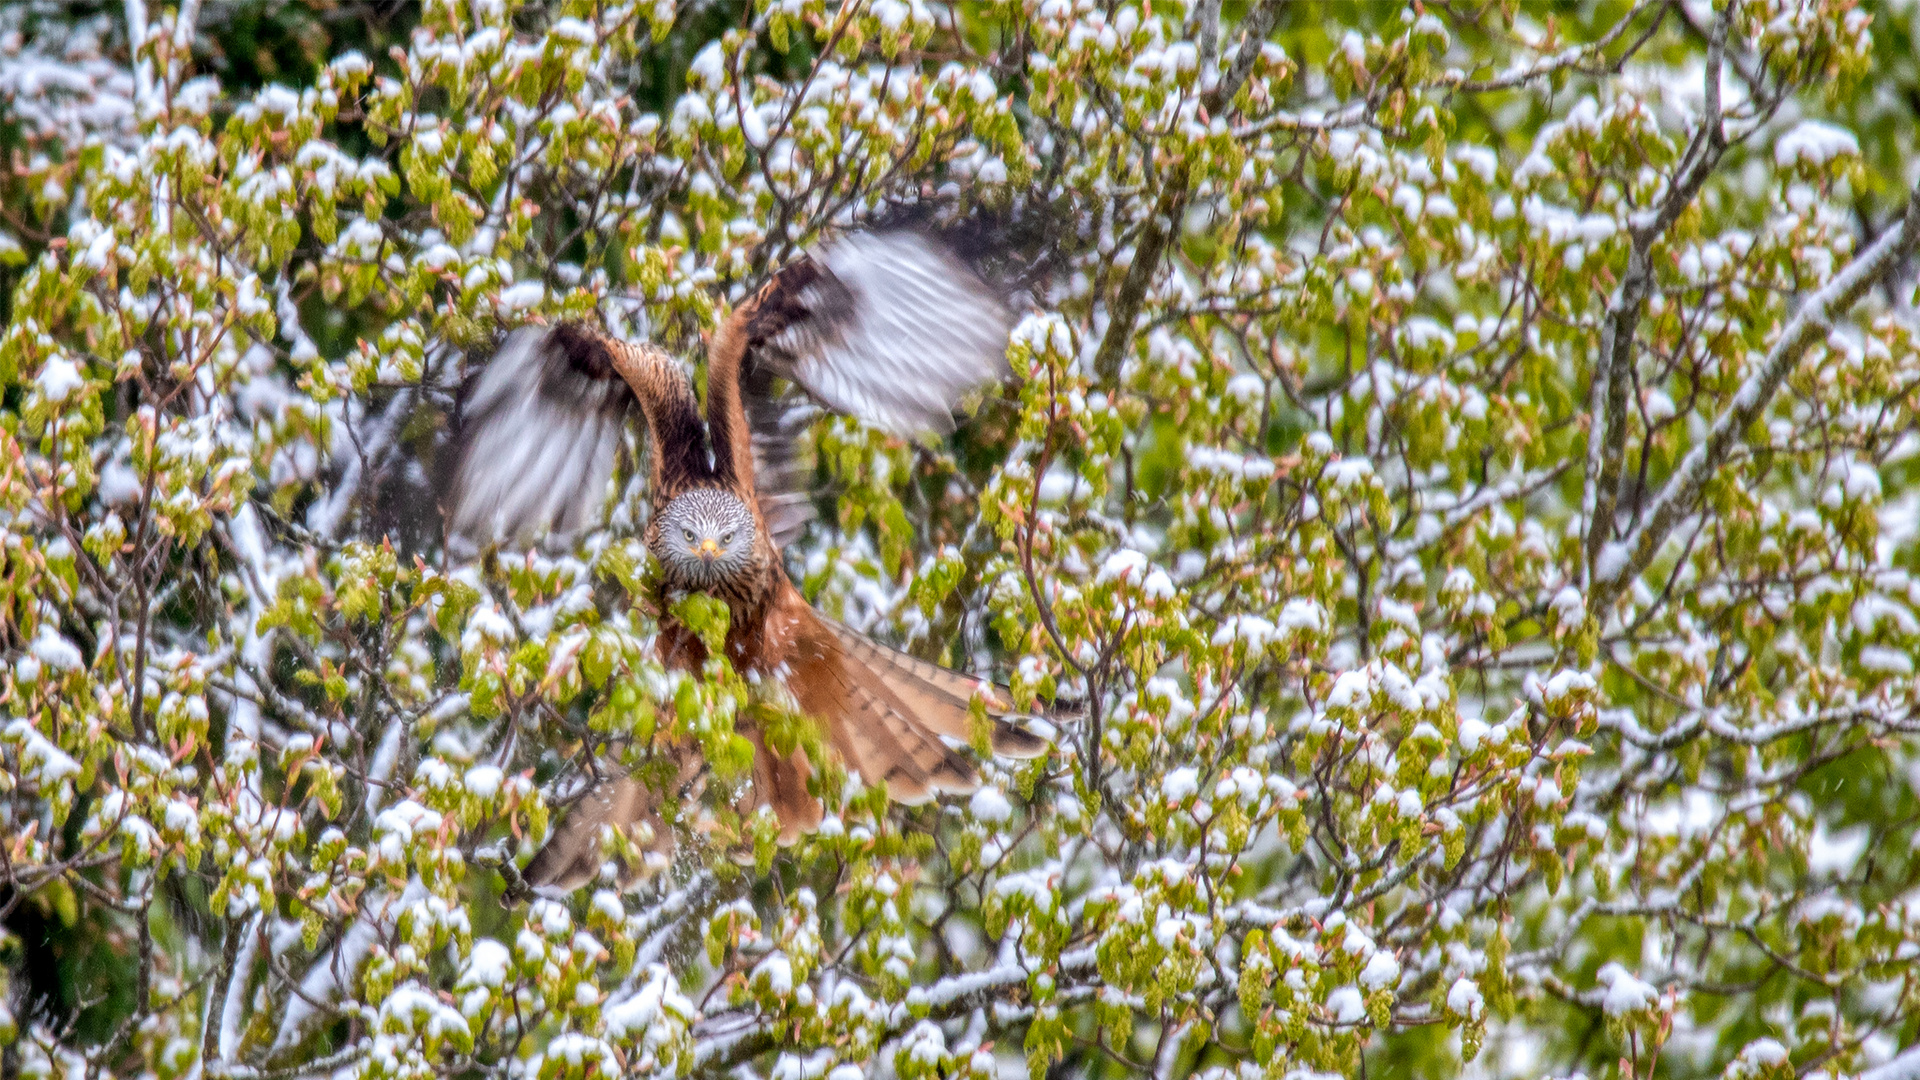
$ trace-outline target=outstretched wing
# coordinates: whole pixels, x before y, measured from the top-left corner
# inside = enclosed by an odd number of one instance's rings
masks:
[[[670,357],[651,345],[629,345],[578,323],[516,330],[464,391],[458,416],[454,462],[444,495],[449,531],[474,542],[561,542],[597,520],[630,416],[637,405],[649,420],[654,496],[675,492],[691,479],[709,472],[702,429],[685,375]]]
[[[794,395],[775,393],[782,379],[827,409],[854,416],[901,435],[951,432],[955,411],[968,395],[1009,373],[1004,351],[1013,320],[993,290],[942,240],[915,228],[850,234],[786,265],[752,298],[740,306],[713,339],[710,355],[708,421],[716,464],[743,495],[754,496],[771,539],[780,547],[799,534],[813,514],[794,461],[796,437],[814,414],[795,408]]]
[[[942,241],[918,229],[851,233],[784,268],[774,281],[784,295],[766,304],[758,327],[758,357],[773,373],[793,380],[830,410],[852,415],[900,435],[952,431],[954,409],[972,392],[1008,374],[1005,353],[1012,317],[993,291]]]

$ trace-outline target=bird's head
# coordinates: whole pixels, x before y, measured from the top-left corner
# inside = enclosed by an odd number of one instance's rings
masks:
[[[652,545],[653,554],[659,559],[670,582],[694,589],[708,589],[747,569],[756,537],[754,518],[748,507],[732,493],[712,488],[695,488],[670,501],[660,514]]]

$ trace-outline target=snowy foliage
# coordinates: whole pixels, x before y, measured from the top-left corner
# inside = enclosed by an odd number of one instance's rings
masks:
[[[1538,23],[1528,5],[1285,5],[1063,1],[690,4],[433,0],[376,50],[332,49],[304,81],[250,85],[206,41],[224,14],[129,1],[124,20],[34,7],[0,17],[0,88],[15,149],[0,228],[8,288],[0,481],[0,849],[1,1071],[24,1076],[1034,1076],[1534,1075],[1855,1073],[1895,1055],[1920,1011],[1920,679],[1920,366],[1911,278],[1920,212],[1842,106],[1877,99],[1874,21],[1846,0],[1616,5]],[[785,847],[771,818],[733,813],[751,754],[732,721],[756,696],[721,660],[695,676],[659,666],[637,487],[608,494],[610,524],[564,552],[450,553],[431,522],[433,454],[458,388],[511,326],[587,317],[698,359],[700,335],[785,258],[836,229],[912,201],[952,216],[1071,206],[1056,267],[1008,344],[1016,375],[949,441],[919,446],[849,420],[819,419],[803,437],[822,514],[787,560],[810,599],[857,628],[1056,707],[1050,755],[985,763],[978,793],[909,809],[855,784],[827,791],[823,827]],[[569,895],[512,902],[508,885],[592,773],[614,762],[659,782],[671,741],[698,743],[710,770],[697,806],[668,805],[675,854],[632,894],[609,873]],[[646,837],[610,835],[607,854],[637,860]]]

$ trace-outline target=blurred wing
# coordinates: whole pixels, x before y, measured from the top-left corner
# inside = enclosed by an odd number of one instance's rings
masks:
[[[667,833],[657,822],[658,796],[638,780],[625,774],[601,779],[566,815],[543,847],[521,873],[526,883],[536,889],[567,893],[598,878],[603,861],[601,841],[602,828],[626,829],[644,820],[655,828],[654,843]]]
[[[454,469],[446,491],[447,520],[451,532],[479,543],[561,541],[593,523],[599,513],[636,395],[613,367],[606,338],[581,327],[525,328],[512,334],[482,372],[470,381],[460,409]]]
[[[830,410],[852,415],[900,435],[952,431],[954,411],[970,393],[1009,374],[1005,353],[1012,322],[1009,312],[986,284],[940,240],[916,230],[853,233],[782,269],[764,306],[768,317],[756,325],[760,357],[777,374],[795,381]]]

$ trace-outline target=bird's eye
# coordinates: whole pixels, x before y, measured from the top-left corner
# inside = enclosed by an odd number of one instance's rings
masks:
[[[685,540],[689,545],[695,543],[696,539],[694,531],[687,528],[682,529]]]
[[[730,544],[734,537],[734,533],[730,531],[722,535],[721,540],[721,544]]]

